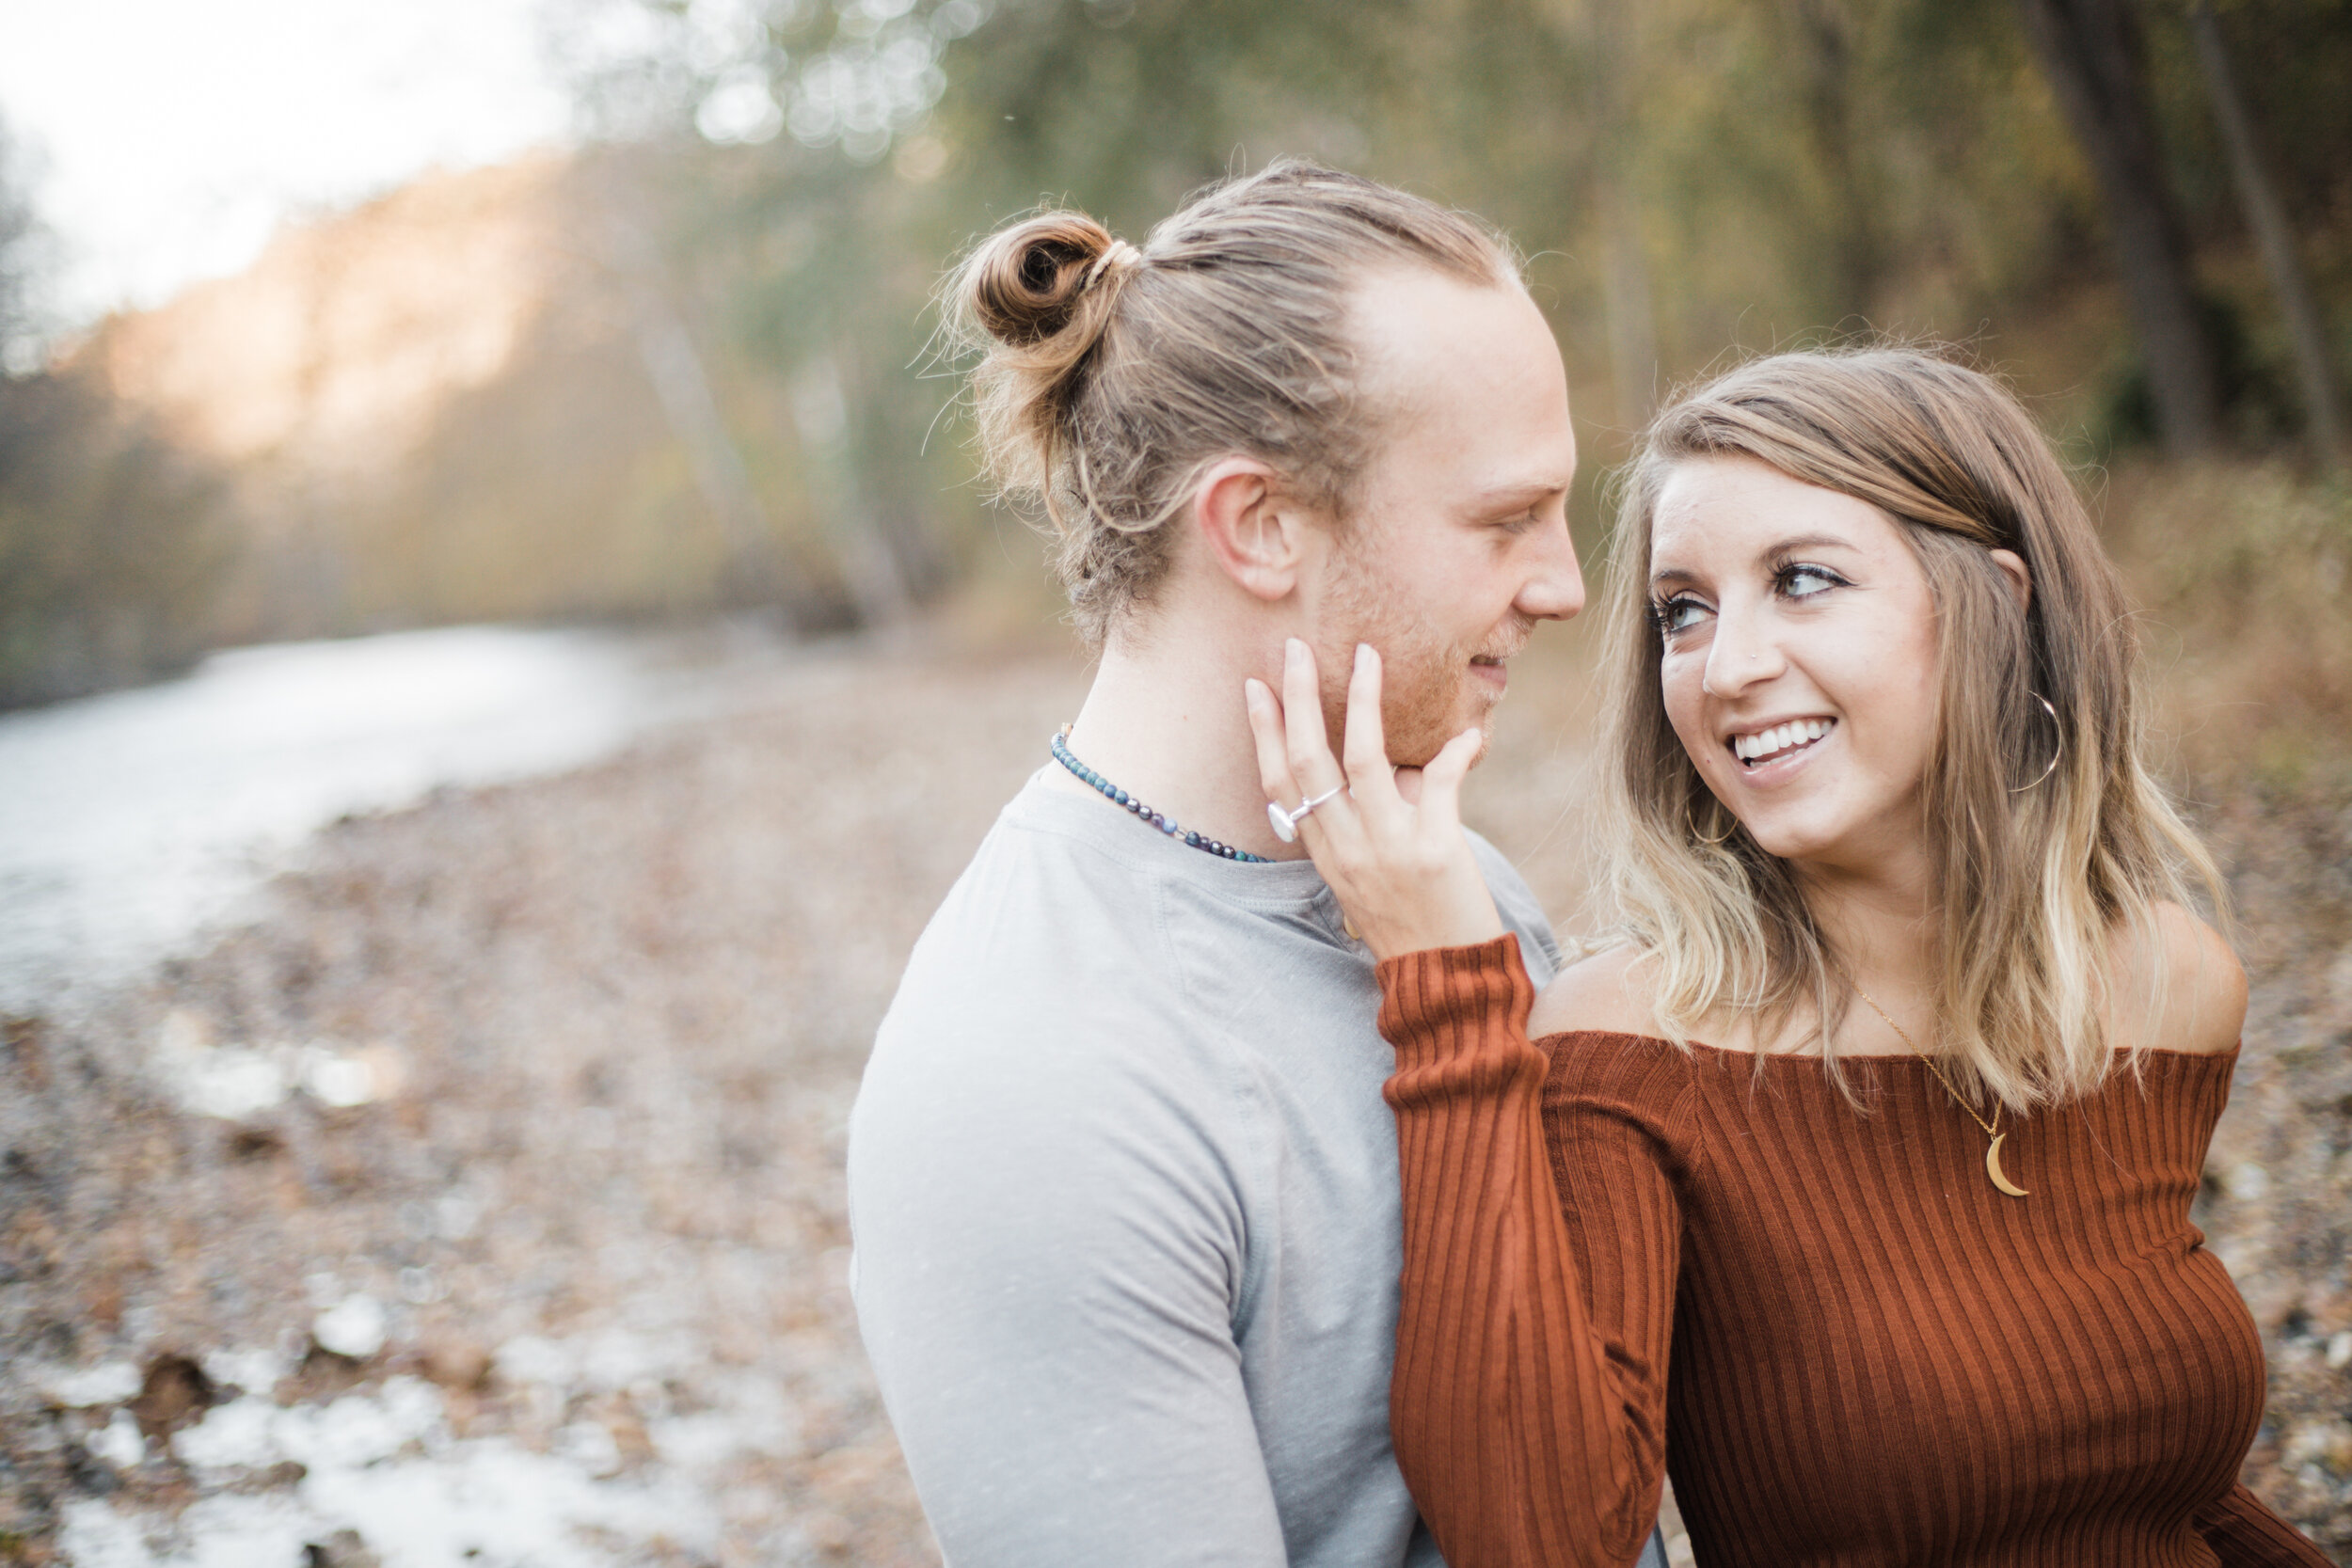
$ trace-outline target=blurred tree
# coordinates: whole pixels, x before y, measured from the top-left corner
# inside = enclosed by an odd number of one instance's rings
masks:
[[[2220,359],[2198,295],[2187,235],[2167,173],[2147,88],[2143,44],[2132,0],[2017,0],[2026,29],[2101,189],[2116,262],[2138,333],[2160,432],[2169,451],[2187,456],[2211,449],[2220,434]]]
[[[192,660],[207,644],[209,591],[226,559],[215,522],[222,495],[217,481],[147,430],[121,420],[102,395],[69,376],[33,374],[0,379],[0,706],[78,695],[165,673]]]
[[[1042,199],[1081,205],[1135,240],[1199,183],[1282,152],[1321,157],[1473,209],[1514,233],[1567,351],[1578,404],[1604,462],[1663,388],[1725,354],[1871,330],[1969,336],[1999,332],[2003,359],[2041,388],[2092,388],[2129,341],[2167,445],[2193,451],[2218,438],[2229,398],[2257,395],[2268,350],[2239,333],[2217,341],[2191,248],[2234,244],[2214,203],[2221,173],[2177,19],[2149,43],[2124,0],[578,0],[599,22],[578,36],[628,41],[580,64],[585,97],[612,134],[657,150],[663,265],[723,372],[711,378],[751,471],[805,562],[863,619],[887,619],[953,577],[982,537],[953,440],[953,380],[922,375],[930,288],[972,239]],[[2352,135],[2317,109],[2352,58],[2343,0],[2243,0],[2231,23],[2283,87],[2263,109],[2287,138],[2281,202],[2319,214],[2344,200]],[[2065,406],[2105,439],[2121,433],[2085,391]],[[2085,253],[2104,227],[2113,270]]]
[[[36,261],[33,253],[42,234],[23,168],[24,154],[5,119],[0,119],[0,375],[30,368],[28,350],[18,345],[28,344],[34,330],[31,286]]]
[[[2341,461],[2344,444],[2343,415],[2326,332],[2298,254],[2295,235],[2256,139],[2251,112],[2239,89],[2234,68],[2212,8],[2202,0],[2193,0],[2188,8],[2189,28],[2241,204],[2263,256],[2284,321],[2302,393],[2307,430],[2313,451],[2329,467]]]
[[[41,230],[23,176],[22,157],[0,121],[0,348],[8,354],[0,371],[0,706],[72,696],[149,676],[188,661],[205,645],[207,593],[223,559],[213,527],[220,494],[216,481],[138,423],[121,419],[103,393],[77,377],[40,368],[37,297]]]

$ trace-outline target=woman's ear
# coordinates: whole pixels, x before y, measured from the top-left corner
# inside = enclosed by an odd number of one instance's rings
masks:
[[[1295,501],[1288,496],[1275,468],[1256,459],[1234,455],[1216,462],[1203,471],[1195,489],[1193,510],[1196,525],[1213,558],[1231,579],[1252,596],[1268,601],[1280,600],[1295,590],[1310,550],[1308,520]]]
[[[2005,548],[1994,548],[1988,553],[2004,577],[2022,611],[2029,610],[2032,594],[2031,578],[2026,563],[2018,554]]]

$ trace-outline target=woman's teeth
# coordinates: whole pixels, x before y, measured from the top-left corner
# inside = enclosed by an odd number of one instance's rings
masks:
[[[1836,721],[1828,720],[1805,720],[1793,721],[1756,734],[1736,736],[1732,743],[1736,756],[1745,764],[1752,766],[1811,744],[1828,734]]]

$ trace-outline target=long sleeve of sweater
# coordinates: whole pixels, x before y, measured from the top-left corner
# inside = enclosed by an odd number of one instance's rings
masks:
[[[2224,1568],[2329,1568],[2329,1560],[2306,1537],[2262,1502],[2249,1489],[2240,1482],[2216,1506],[2200,1513],[2196,1526]]]
[[[1382,1031],[1397,1049],[1399,1068],[1385,1090],[1398,1120],[1404,1194],[1403,1306],[1391,1402],[1398,1463],[1453,1568],[1546,1568],[1632,1563],[1653,1527],[1662,1487],[1664,1403],[1681,1220],[1672,1176],[1672,1092],[1583,1099],[1572,1128],[1578,1160],[1568,1214],[1548,1153],[1543,1101],[1548,1062],[1526,1034],[1534,991],[1510,936],[1478,947],[1415,953],[1383,963]]]

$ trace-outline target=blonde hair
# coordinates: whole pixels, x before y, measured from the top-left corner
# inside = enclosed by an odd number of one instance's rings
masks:
[[[1185,505],[1201,468],[1224,454],[1250,453],[1277,467],[1311,501],[1342,515],[1377,434],[1363,397],[1347,325],[1350,295],[1366,275],[1384,267],[1421,266],[1470,283],[1517,286],[1520,274],[1507,244],[1470,216],[1362,178],[1288,159],[1253,175],[1208,188],[1158,226],[1138,252],[1083,214],[1045,211],[986,238],[947,279],[944,302],[956,346],[983,354],[972,375],[981,457],[1001,493],[1043,514],[1079,631],[1096,644],[1116,618],[1150,596],[1170,560],[1168,521]]]
[[[2115,1059],[2106,1029],[2115,934],[2128,929],[2153,941],[2156,905],[2188,902],[2192,884],[2218,911],[2225,895],[2213,863],[2146,766],[2136,636],[2121,581],[2061,465],[2017,399],[1997,381],[1926,351],[1883,347],[1780,355],[1741,365],[1675,402],[1652,421],[1625,477],[1613,560],[1608,802],[1611,887],[1628,937],[1644,952],[1657,1020],[1679,1040],[1724,1011],[1752,1013],[1761,1039],[1781,1031],[1810,1005],[1831,1076],[1841,1082],[1832,1039],[1851,996],[1790,866],[1738,831],[1710,846],[1729,820],[1676,736],[1663,708],[1659,636],[1646,616],[1654,511],[1672,468],[1685,459],[1739,456],[1873,505],[1894,521],[1923,569],[1936,608],[1941,683],[1937,734],[1922,782],[1939,955],[1933,1002],[1947,1069],[1964,1093],[1979,1089],[2018,1110],[2074,1098],[2099,1085]],[[2022,556],[2032,582],[2029,607],[2021,609],[1989,552],[1997,547]]]

